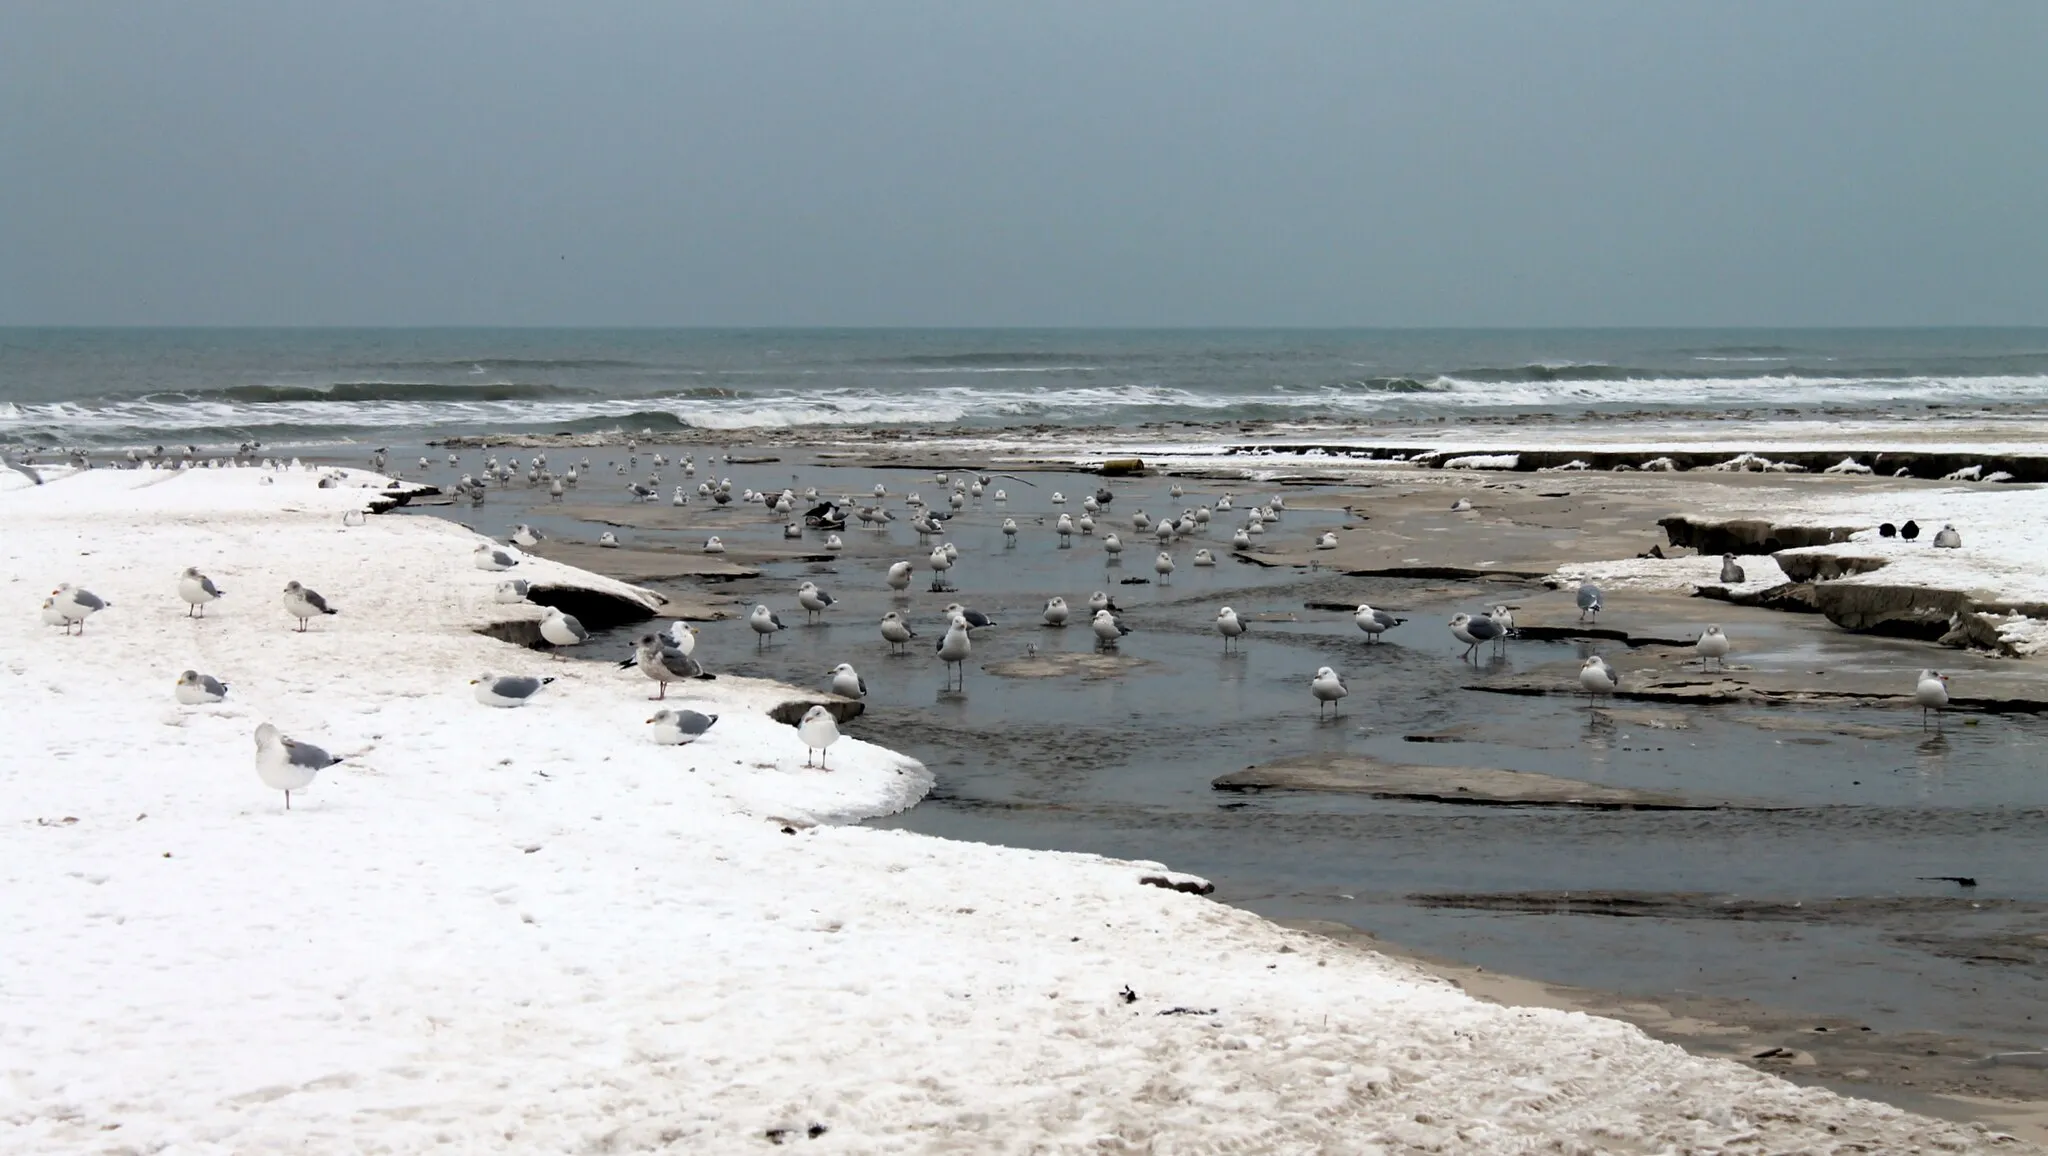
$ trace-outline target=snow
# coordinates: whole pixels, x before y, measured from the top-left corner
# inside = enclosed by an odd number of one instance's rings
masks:
[[[431,518],[383,517],[341,527],[370,491],[316,488],[310,472],[100,470],[0,496],[1,668],[10,742],[0,765],[0,1055],[0,1151],[753,1151],[778,1130],[823,1152],[1116,1151],[1991,1150],[1992,1136],[1689,1055],[1614,1020],[1480,1003],[1397,962],[1296,933],[1210,900],[1138,882],[1161,866],[954,842],[840,824],[912,804],[930,784],[924,767],[850,734],[832,749],[832,772],[807,770],[796,733],[762,712],[794,692],[726,677],[670,698],[721,717],[696,745],[659,748],[643,736],[648,680],[602,662],[561,663],[476,633],[500,615],[495,575],[469,566],[474,534]],[[253,774],[253,728],[264,720],[346,756],[287,811]],[[82,583],[113,603],[74,639],[43,626],[34,607],[63,580]],[[467,681],[484,670],[557,676],[529,707],[498,711],[472,702]],[[342,612],[295,634],[277,599],[289,577],[321,590]],[[203,621],[185,618],[174,577],[198,564],[228,592]],[[178,708],[170,684],[189,665],[231,684],[222,706]],[[529,560],[513,572],[596,586],[606,580]]]
[[[1736,563],[1744,569],[1745,583],[1725,584],[1720,581],[1722,561],[1719,555],[1670,558],[1636,558],[1571,564],[1542,579],[1546,585],[1556,589],[1573,588],[1587,579],[1602,588],[1626,588],[1687,594],[1702,586],[1722,587],[1733,593],[1756,593],[1783,584],[1789,580],[1772,556],[1764,555],[1741,555]]]
[[[1460,469],[1515,470],[1519,463],[1519,454],[1478,454],[1458,456],[1442,462],[1443,468]]]

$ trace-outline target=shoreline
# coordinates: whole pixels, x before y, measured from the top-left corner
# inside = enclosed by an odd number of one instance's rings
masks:
[[[226,1149],[348,1138],[398,1147],[737,1146],[789,1128],[852,1145],[927,1148],[963,1134],[1064,1147],[1199,1137],[1273,1151],[1432,1145],[1484,1152],[1544,1141],[1659,1149],[1759,1136],[1777,1147],[2009,1150],[2011,1141],[1692,1056],[1615,1021],[1480,1003],[1399,963],[1282,930],[1255,915],[1141,882],[1160,865],[987,846],[839,825],[915,799],[921,768],[856,738],[833,748],[834,775],[804,771],[793,732],[765,715],[787,692],[722,680],[687,698],[723,708],[719,727],[698,747],[655,748],[639,737],[646,680],[592,661],[560,665],[484,636],[497,576],[467,567],[473,533],[435,518],[340,523],[353,491],[237,471],[100,471],[0,496],[0,551],[19,602],[58,576],[90,585],[113,603],[79,639],[60,639],[25,613],[9,618],[6,693],[35,721],[6,775],[7,821],[31,835],[3,848],[13,992],[0,1033],[34,1068],[14,1081],[4,1127],[25,1146],[201,1144]],[[289,816],[250,773],[248,727],[266,718],[348,756]],[[497,712],[469,703],[464,682],[483,663],[558,677],[534,707]],[[344,614],[297,636],[267,593],[287,573],[325,590]],[[172,708],[167,673],[196,660],[229,677],[233,696],[220,708]],[[204,623],[184,618],[171,579],[203,559],[231,594]],[[114,745],[93,741],[109,712],[141,731]]]
[[[1479,999],[1511,1007],[1541,1007],[1620,1020],[1695,1054],[1729,1060],[1800,1084],[1885,1102],[1906,1111],[1962,1122],[1987,1124],[2032,1144],[2048,1146],[2048,1067],[2022,1064],[1985,1065],[1975,1041],[1928,1032],[1877,1032],[1840,1017],[1783,1011],[1740,1000],[1679,994],[1621,994],[1518,976],[1414,950],[1348,924],[1313,919],[1281,919],[1277,925],[1324,937],[1361,951],[1374,952],[1407,962]]]

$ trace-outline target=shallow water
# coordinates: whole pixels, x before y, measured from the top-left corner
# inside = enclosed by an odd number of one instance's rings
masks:
[[[1057,549],[1049,492],[1090,493],[1095,478],[1034,473],[1035,487],[1003,480],[1012,500],[965,509],[948,531],[963,553],[951,576],[960,593],[932,594],[924,568],[904,598],[880,582],[887,560],[925,555],[902,520],[885,533],[848,529],[849,557],[765,566],[762,577],[709,587],[712,595],[773,605],[790,628],[760,643],[741,619],[701,625],[698,656],[710,669],[822,687],[833,664],[852,661],[869,682],[868,712],[845,729],[925,760],[939,781],[926,803],[880,824],[955,838],[1158,860],[1214,879],[1218,898],[1269,915],[1350,922],[1405,945],[1512,973],[1616,991],[1746,997],[1781,1008],[1855,1017],[1875,1027],[2027,1035],[2030,1009],[2048,1006],[2048,952],[1998,938],[2043,926],[2048,890],[2037,841],[2048,814],[2048,777],[2038,766],[2043,723],[2025,715],[1954,719],[1936,736],[1908,712],[1865,708],[1654,707],[1683,730],[1606,718],[1577,698],[1492,695],[1465,686],[1592,652],[1583,642],[1521,643],[1477,667],[1461,662],[1443,621],[1532,587],[1354,578],[1222,561],[1212,570],[1188,565],[1194,544],[1178,544],[1171,582],[1149,581],[1155,544],[1132,535],[1128,515],[1214,500],[1215,486],[1170,501],[1164,478],[1117,483],[1111,523],[1130,541],[1122,567],[1107,566],[1098,536]],[[1401,761],[1535,771],[1606,784],[1751,800],[1781,810],[1623,811],[1429,804],[1320,793],[1229,794],[1210,788],[1216,775],[1285,757],[1331,750]],[[1004,657],[1096,649],[1082,610],[1063,631],[1037,625],[1044,597],[1057,592],[1079,607],[1095,589],[1111,590],[1135,631],[1118,650],[1143,664],[1115,678],[1001,678],[980,668]],[[1757,668],[1915,669],[1929,647],[1846,635],[1816,618],[1787,616],[1763,637],[1744,637],[1741,661]],[[741,487],[788,484],[792,469],[827,493],[866,493],[874,481],[939,497],[929,474],[780,464],[719,468]],[[933,647],[946,603],[957,599],[1001,622],[977,634],[962,691],[947,691]],[[521,519],[563,536],[593,540],[597,529],[518,505],[532,495],[517,488],[481,510],[435,510],[497,533]],[[1302,609],[1318,599],[1366,601],[1412,618],[1371,646],[1343,614]],[[1653,916],[1617,917],[1599,905],[1513,899],[1528,893],[1646,893],[1662,902]],[[715,513],[727,543],[780,543],[780,526],[755,507]],[[1306,683],[1323,664],[1343,670],[1351,689],[1339,719],[1320,722]],[[1226,655],[1210,624],[1222,603],[1244,614],[1297,618],[1255,624],[1243,650]],[[907,609],[922,636],[905,655],[889,656],[873,624],[890,608]],[[1803,902],[1803,909],[1733,919],[1702,895]],[[808,576],[840,600],[820,624],[806,624],[793,591]],[[1788,718],[1882,728],[1879,738],[1759,727]],[[1279,534],[1338,525],[1338,512],[1290,510]],[[577,501],[627,502],[605,474],[588,482]],[[588,650],[623,656],[635,627],[598,639]],[[996,526],[1007,513],[1025,527],[1009,549]],[[1463,741],[1416,743],[1403,736],[1447,731]],[[1230,514],[1202,541],[1224,551]],[[684,537],[626,530],[628,544]],[[1974,876],[1968,890],[1927,876]]]

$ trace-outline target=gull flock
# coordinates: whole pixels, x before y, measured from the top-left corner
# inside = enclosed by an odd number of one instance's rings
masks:
[[[823,529],[834,554],[852,522],[881,533],[897,520],[885,486],[877,483],[871,500],[819,500],[818,490],[742,491],[739,501],[761,504],[792,538]],[[926,558],[933,591],[951,591],[962,554],[945,536],[947,520],[993,487],[990,474],[936,475],[947,497],[928,504],[915,492],[903,495],[921,543],[937,538]],[[890,610],[878,621],[879,636],[891,653],[929,637],[951,689],[964,689],[976,632],[999,626],[987,614],[956,601],[945,607],[943,629],[927,637],[899,610]],[[345,760],[264,723],[256,729],[256,766],[261,782],[284,793],[285,806],[324,769]],[[657,686],[654,701],[664,701],[670,684],[714,678],[695,656],[696,629],[677,621],[667,631],[648,631],[618,667],[638,670]],[[1059,549],[1096,534],[1111,566],[1125,549],[1119,532],[1104,528],[1117,495],[1104,484],[1080,499],[1080,516],[1061,510],[1052,525]],[[1446,625],[1464,660],[1476,663],[1482,647],[1500,655],[1518,635],[1510,606],[1497,604],[1477,613],[1459,612]],[[1236,497],[1226,492],[1213,503],[1154,518],[1140,508],[1127,518],[1132,534],[1154,536],[1160,547],[1207,531],[1216,515],[1234,510]],[[43,622],[81,636],[91,616],[114,607],[82,586],[63,582],[40,605]],[[484,673],[471,681],[476,702],[495,708],[516,708],[534,701],[554,678]],[[488,572],[514,571],[543,535],[524,522],[509,531],[507,544],[480,540],[471,551],[472,566]],[[1080,616],[1103,652],[1114,652],[1135,631],[1107,591],[1094,591]],[[718,716],[666,706],[645,721],[657,745],[687,745],[707,735]],[[319,592],[293,579],[282,589],[281,606],[298,634],[343,611]],[[827,751],[841,736],[831,710],[815,705],[794,727],[819,768],[828,770]],[[558,659],[593,636],[574,616],[549,606],[537,630]],[[195,619],[228,593],[197,567],[187,567],[175,579],[174,592]],[[1306,680],[1319,717],[1339,718],[1349,690],[1340,671],[1325,664]],[[1249,505],[1242,524],[1232,530],[1232,548],[1241,551],[1286,516],[1284,496]],[[230,688],[209,673],[187,669],[172,688],[180,705],[201,706],[225,701]],[[452,491],[479,506],[488,487],[519,477],[520,463],[492,458],[478,475],[465,474]],[[1604,656],[1584,659],[1575,686],[1592,700],[1622,692],[1622,676]],[[1948,677],[1928,669],[1916,678],[1912,701],[1936,722],[1949,703]],[[545,455],[536,454],[527,468],[527,481],[557,497],[593,469],[589,458],[557,477],[545,471]],[[1241,650],[1252,633],[1249,620],[1229,605],[1216,610],[1212,624],[1226,653]],[[1354,625],[1373,644],[1409,620],[1360,602],[1353,614]],[[831,593],[808,579],[797,588],[794,599],[809,623],[821,623],[838,603]],[[1693,648],[1702,667],[1722,668],[1734,645],[1718,624],[1701,632]],[[851,663],[841,662],[824,676],[835,696],[866,699],[869,684]],[[761,649],[787,627],[773,606],[758,602],[745,618]],[[1592,582],[1581,582],[1573,595],[1581,623],[1597,623],[1604,595]],[[1064,628],[1077,612],[1061,594],[1047,598],[1040,620],[1045,627]],[[730,478],[698,483],[696,495],[722,508],[734,501]],[[888,565],[881,582],[901,597],[917,567],[903,559]],[[533,591],[529,581],[508,577],[494,593],[500,602],[525,602]],[[626,487],[635,500],[655,501],[661,496],[658,453],[657,472]],[[1152,567],[1163,586],[1177,567],[1171,549],[1161,548]],[[1013,515],[1000,522],[1005,548],[1013,547],[1021,528]],[[1740,582],[1742,572],[1732,556],[1722,557],[1723,580]],[[1214,566],[1214,552],[1205,547],[1193,553],[1196,567]],[[1935,544],[1953,548],[1958,535],[1945,525]],[[1334,531],[1315,537],[1316,550],[1336,547]],[[994,487],[991,500],[1007,509],[1008,492]],[[692,497],[677,485],[672,502],[686,506]],[[724,552],[719,536],[705,542],[706,552]],[[675,463],[694,476],[695,462],[685,457]],[[1053,507],[1068,505],[1065,493],[1052,493]],[[609,531],[599,545],[618,545]]]

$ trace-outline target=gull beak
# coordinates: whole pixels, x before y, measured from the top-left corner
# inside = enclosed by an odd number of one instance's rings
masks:
[[[470,685],[477,685],[481,680],[475,679],[470,680]]]
[[[653,724],[657,719],[650,717],[649,719],[645,720],[645,724]]]

